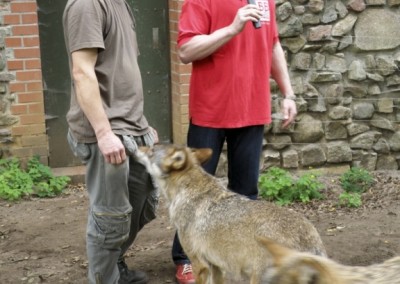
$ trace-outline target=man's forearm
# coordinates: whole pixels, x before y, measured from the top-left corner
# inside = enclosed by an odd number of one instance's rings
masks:
[[[263,14],[257,5],[251,4],[242,7],[238,10],[231,24],[227,26],[217,30],[210,34],[196,35],[178,49],[178,55],[182,62],[186,64],[194,61],[203,59],[212,54],[218,49],[232,39],[233,37],[242,32],[245,26],[248,21],[258,21]]]
[[[271,73],[272,77],[277,83],[281,92],[282,92],[283,96],[293,96],[294,94],[291,84],[286,61],[283,50],[279,42],[278,42],[273,46],[272,61],[272,68]]]
[[[199,35],[195,36],[188,41],[179,48],[178,53],[180,59],[184,64],[190,63],[194,61],[203,59],[212,54],[218,49],[225,44],[236,35],[230,26],[220,29],[209,35]]]
[[[95,72],[94,68],[97,58],[97,50],[93,49],[88,49],[84,50],[78,51],[72,54],[73,67],[72,72],[78,103],[88,119],[96,134],[97,138],[98,138],[111,131],[111,127],[104,109],[101,98],[98,81]]]
[[[103,107],[98,85],[97,80],[83,78],[80,80],[75,80],[76,91],[78,102],[82,110],[85,114],[94,130],[97,137],[100,137],[111,130],[111,127]]]

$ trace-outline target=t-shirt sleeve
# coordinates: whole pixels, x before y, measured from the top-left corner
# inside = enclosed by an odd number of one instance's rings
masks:
[[[69,7],[64,16],[64,22],[67,26],[65,30],[67,39],[67,47],[70,53],[81,49],[90,48],[98,48],[103,49],[105,48],[103,34],[103,27],[105,20],[105,15],[98,1],[87,0],[85,1],[76,1]]]
[[[277,23],[276,19],[275,6],[275,2],[273,1],[268,1],[273,3],[274,4],[270,5],[271,17],[271,28],[272,32],[273,44],[277,43],[279,40],[279,35]]]
[[[179,46],[181,46],[192,38],[197,35],[202,35],[210,33],[210,15],[209,8],[206,1],[198,1],[188,0],[183,4],[180,16],[178,27],[178,37],[177,41]]]

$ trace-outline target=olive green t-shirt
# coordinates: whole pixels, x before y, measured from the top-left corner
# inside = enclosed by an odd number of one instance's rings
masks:
[[[69,55],[71,64],[71,52],[87,48],[98,48],[98,57],[95,68],[104,108],[114,133],[118,135],[130,135],[139,136],[148,132],[148,123],[143,113],[143,96],[142,81],[137,59],[139,53],[136,36],[136,24],[131,10],[125,0],[69,0],[64,11],[63,19],[64,33],[67,51]],[[75,139],[82,143],[91,143],[96,142],[96,137],[93,129],[77,101],[74,85],[72,80],[70,109],[67,114],[67,121]]]

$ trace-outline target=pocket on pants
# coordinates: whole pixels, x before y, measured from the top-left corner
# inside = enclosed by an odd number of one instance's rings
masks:
[[[90,229],[88,230],[92,230],[92,237],[94,237],[97,244],[102,247],[109,249],[119,248],[127,239],[129,235],[130,226],[131,218],[131,212],[127,213],[123,213],[117,214],[118,213],[98,212],[92,212],[92,217],[93,223]]]
[[[142,214],[141,219],[141,226],[145,225],[151,221],[156,218],[156,212],[158,208],[159,202],[159,194],[157,189],[153,188],[153,189],[148,196],[145,203]]]
[[[82,160],[83,163],[87,163],[86,162],[90,157],[91,153],[90,148],[87,144],[77,142],[73,136],[70,130],[69,129],[67,136],[67,140],[70,147],[74,155]]]

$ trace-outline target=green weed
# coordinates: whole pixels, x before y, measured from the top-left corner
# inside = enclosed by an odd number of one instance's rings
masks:
[[[361,198],[361,194],[368,190],[374,183],[373,176],[366,170],[362,168],[357,167],[353,167],[340,176],[340,184],[344,191],[339,197],[339,205],[351,207],[359,207],[362,203]]]
[[[0,198],[7,200],[17,200],[28,195],[34,195],[40,197],[52,197],[60,194],[69,182],[70,178],[66,176],[55,177],[50,168],[40,163],[39,157],[35,156],[28,161],[26,170],[21,169],[20,163],[17,158],[5,159],[0,159]]]
[[[344,173],[340,178],[341,187],[347,192],[351,192],[362,193],[366,191],[374,182],[374,180],[371,174],[366,170],[362,168],[356,167],[352,167],[352,168]]]
[[[310,172],[301,176],[296,180],[286,171],[276,167],[271,167],[264,173],[260,174],[259,183],[260,196],[270,201],[274,201],[280,205],[286,205],[298,201],[306,203],[315,198],[323,198],[320,192],[325,186],[319,181],[318,181],[316,173]]]
[[[341,205],[349,207],[358,207],[362,205],[361,194],[354,192],[344,192],[339,195],[339,205]]]

